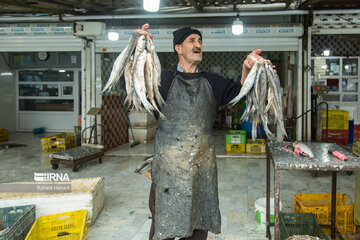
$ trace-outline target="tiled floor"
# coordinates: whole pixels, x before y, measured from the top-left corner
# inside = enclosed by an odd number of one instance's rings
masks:
[[[52,169],[47,154],[41,153],[40,139],[42,135],[34,135],[30,133],[17,133],[9,135],[11,142],[27,144],[27,147],[14,148],[8,149],[0,153],[0,182],[25,181],[33,181],[34,171],[68,173],[71,179],[76,178],[101,176],[105,177],[105,204],[94,225],[89,228],[86,239],[91,240],[105,240],[109,239],[130,240],[147,240],[151,221],[147,205],[150,183],[145,174],[141,175],[134,173],[136,166],[147,156],[151,155],[153,151],[153,141],[141,144],[131,148],[126,144],[112,151],[107,152],[102,164],[98,164],[96,160],[89,162],[81,167],[79,172],[74,173],[71,168],[62,165],[56,170]],[[224,149],[225,143],[224,132],[216,132],[216,151],[218,158],[220,208],[222,215],[222,233],[218,235],[209,234],[208,240],[220,239],[225,240],[266,239],[264,226],[257,225],[254,204],[255,200],[265,196],[265,158],[261,156],[226,154]],[[331,191],[331,175],[327,173],[319,173],[316,178],[312,178],[310,172],[290,171],[281,171],[281,200],[284,212],[293,212],[293,194],[304,193],[318,193]],[[337,191],[348,194],[354,202],[354,175],[349,176],[345,173],[339,173]]]

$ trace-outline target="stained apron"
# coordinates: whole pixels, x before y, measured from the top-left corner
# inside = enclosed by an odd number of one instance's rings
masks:
[[[166,120],[159,120],[155,143],[155,152],[152,167],[152,178],[155,191],[155,224],[153,240],[157,240],[176,237],[190,237],[195,229],[210,231],[216,234],[221,232],[221,220],[219,208],[218,193],[217,168],[214,149],[213,126],[216,114],[216,102],[210,85],[207,79],[198,74],[194,79],[186,80],[181,76],[175,75],[167,97],[166,104],[161,108]]]

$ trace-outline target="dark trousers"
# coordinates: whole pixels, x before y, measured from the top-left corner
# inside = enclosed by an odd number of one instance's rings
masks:
[[[149,206],[152,216],[152,222],[150,230],[149,239],[150,240],[152,240],[154,234],[155,220],[155,190],[153,185],[152,183],[151,187],[149,199]],[[195,230],[194,229],[193,234],[191,237],[182,238],[179,240],[206,240],[207,238],[208,232],[204,230]],[[174,238],[169,238],[167,239],[163,239],[166,240],[174,240]]]

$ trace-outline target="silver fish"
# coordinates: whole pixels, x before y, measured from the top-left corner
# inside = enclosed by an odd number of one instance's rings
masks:
[[[244,82],[239,94],[232,100],[227,104],[234,106],[238,101],[240,101],[246,94],[250,93],[249,92],[252,88],[254,84],[256,75],[260,64],[259,62],[256,62],[250,71]]]
[[[313,153],[307,145],[303,143],[299,142],[296,142],[292,144],[294,148],[300,150],[300,151],[311,159],[314,158],[314,154]]]
[[[147,47],[148,51],[151,55],[152,61],[153,66],[152,79],[154,94],[158,104],[161,106],[165,104],[165,102],[162,97],[159,91],[160,83],[161,85],[161,66],[160,61],[157,54],[155,50],[155,46],[151,38],[149,37],[147,37]]]
[[[127,45],[124,49],[119,55],[116,59],[113,65],[112,71],[110,75],[109,79],[107,83],[103,89],[103,93],[111,90],[112,87],[117,83],[124,71],[125,66],[127,62],[131,56],[135,48],[140,35],[138,32],[134,32],[132,36],[130,38]]]
[[[134,69],[134,82],[135,92],[138,97],[145,108],[146,110],[152,114],[152,111],[155,110],[153,106],[148,102],[146,95],[145,73],[145,71],[144,73],[146,58],[147,53],[143,47],[143,50],[138,54],[137,59],[137,63],[134,65],[133,63]],[[144,43],[140,42],[140,40],[138,45],[140,45]],[[138,51],[138,46],[136,50],[137,51]],[[140,47],[139,47],[140,50],[142,48]]]
[[[124,77],[126,85],[126,89],[127,95],[125,100],[125,104],[128,103],[130,103],[132,100],[133,95],[134,91],[133,75],[131,75],[132,60],[130,60],[125,64],[124,73]]]
[[[164,115],[162,114],[158,108],[154,98],[154,94],[153,87],[154,89],[153,82],[153,69],[154,65],[152,61],[153,61],[152,54],[148,52],[146,53],[145,72],[145,80],[148,96],[152,105],[154,108],[159,114],[159,115],[162,119],[166,119]]]

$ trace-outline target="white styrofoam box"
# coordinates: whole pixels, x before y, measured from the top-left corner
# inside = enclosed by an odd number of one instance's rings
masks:
[[[7,207],[27,205],[36,205],[35,209],[36,211],[36,217],[84,209],[87,209],[87,223],[89,227],[93,224],[104,205],[104,177],[96,177],[92,178],[87,178],[71,179],[71,193],[0,193],[0,207]],[[16,182],[16,184],[36,184],[40,182]]]
[[[146,111],[131,111],[129,115],[130,121],[133,128],[142,127],[146,127],[150,125],[152,126],[156,121],[155,117],[148,112]]]
[[[155,138],[156,131],[157,127],[157,123],[153,123],[153,124],[146,127],[141,127],[133,128],[134,137],[136,141],[140,141],[142,142],[151,140]],[[132,135],[130,127],[129,126],[128,132],[129,138],[129,142],[133,142],[134,141]]]

